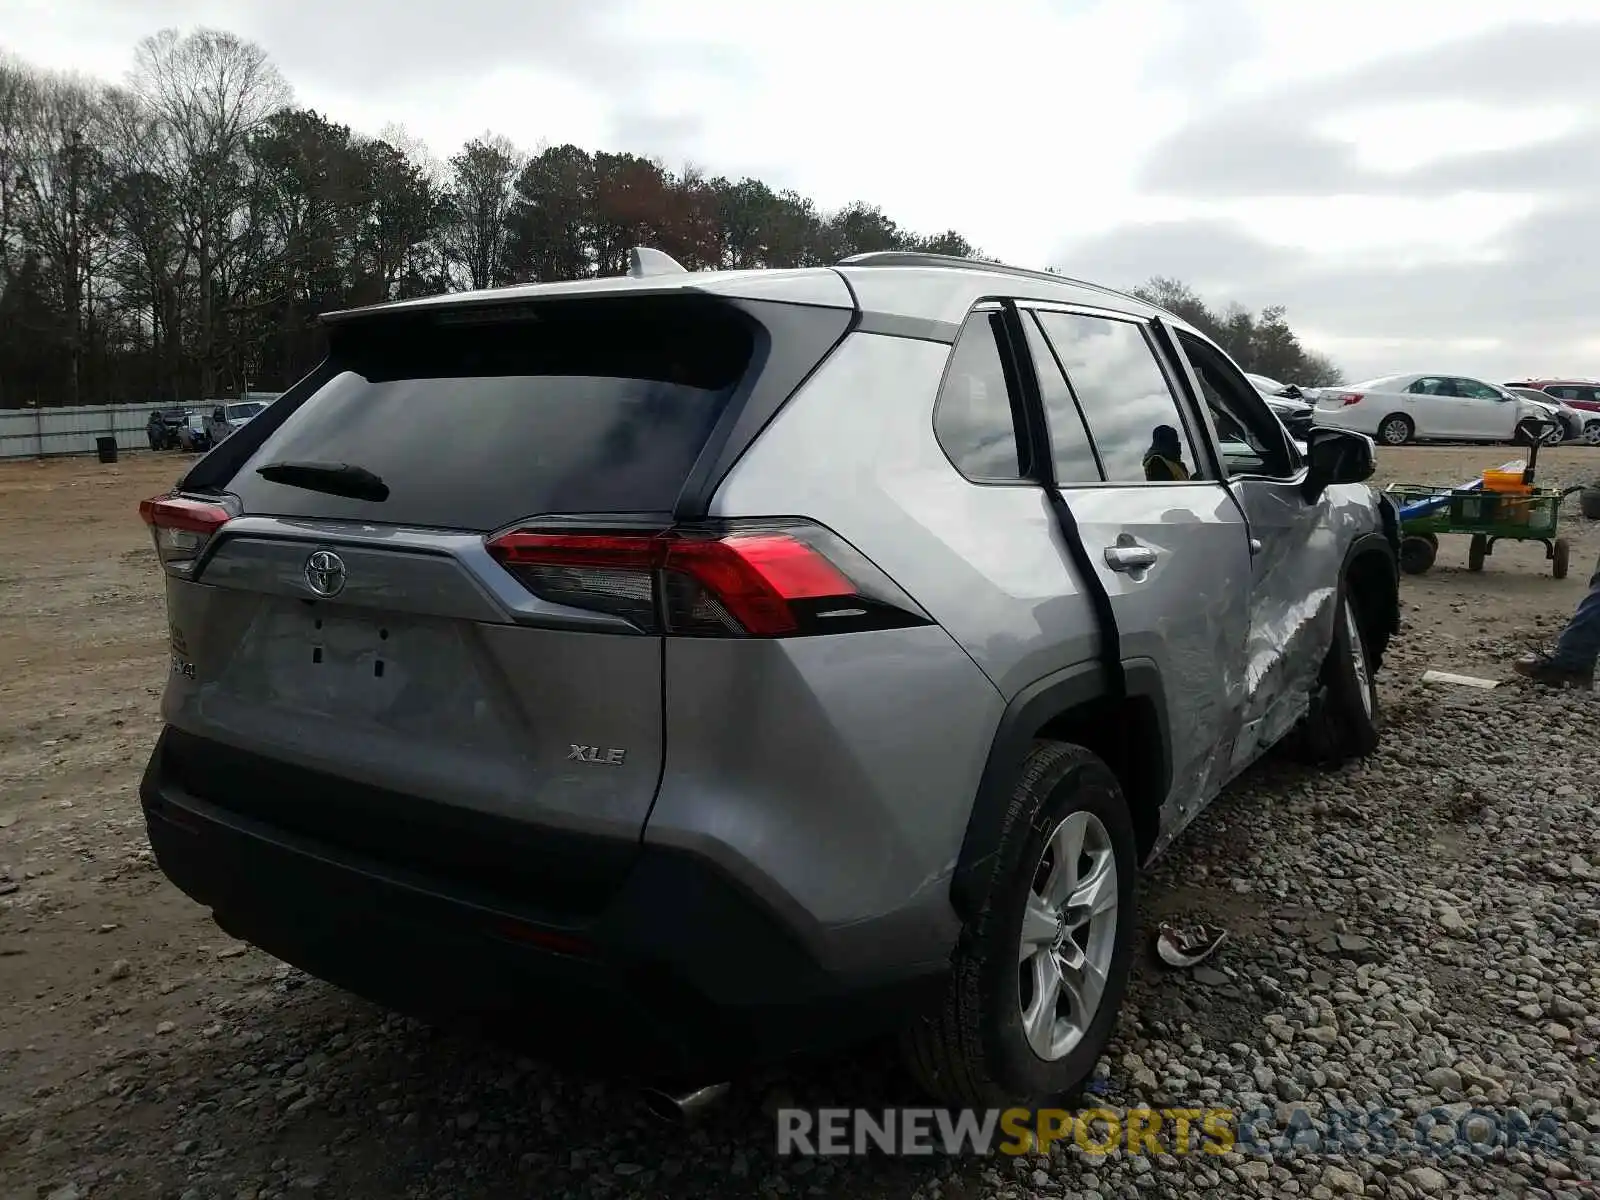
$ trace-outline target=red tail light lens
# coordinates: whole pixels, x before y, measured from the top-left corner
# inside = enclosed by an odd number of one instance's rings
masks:
[[[1341,405],[1348,407],[1360,403],[1364,398],[1364,394],[1358,393],[1345,393],[1340,396]]]
[[[487,548],[531,592],[550,602],[609,612],[645,631],[684,636],[735,637],[781,637],[927,624],[927,615],[871,563],[832,533],[808,522],[739,523],[624,534],[574,533],[521,529],[493,538]]]
[[[150,528],[157,553],[165,571],[183,577],[191,575],[201,553],[218,530],[234,516],[224,505],[188,497],[164,495],[142,501],[139,508],[141,518]]]

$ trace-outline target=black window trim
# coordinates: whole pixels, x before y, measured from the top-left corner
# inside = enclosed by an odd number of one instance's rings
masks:
[[[965,482],[977,487],[1025,488],[1038,486],[1031,477],[1032,457],[1037,451],[1030,430],[1022,383],[1009,337],[1004,334],[1004,306],[998,297],[982,297],[972,305],[959,323],[939,378],[934,402],[929,411],[930,429],[940,452]],[[967,473],[955,460],[939,433],[938,415],[946,400],[946,387],[962,337],[972,322],[980,316],[987,318],[1005,381],[1008,401],[1012,416],[1012,430],[1019,455],[1019,472],[1017,478],[975,477]],[[1001,318],[999,330],[995,328],[994,317]],[[1022,455],[1029,455],[1029,461],[1023,462]]]
[[[1071,506],[1055,475],[1055,466],[1038,378],[1023,326],[1024,316],[1017,298],[1001,298],[1002,319],[1010,356],[1015,367],[1032,467],[1030,485],[1042,491],[1055,525],[1094,610],[1099,636],[1099,657],[1109,700],[1120,701],[1128,692],[1117,613],[1109,591],[1085,545]]]
[[[1057,485],[1061,487],[1088,486],[1104,486],[1109,482],[1102,456],[1079,397],[1053,343],[1039,318],[1038,306],[1019,304],[1019,312],[1040,338],[1066,388],[1071,404],[1086,438],[1099,477],[1099,481],[1063,482],[1057,477]],[[1043,413],[1046,438],[1054,464],[1054,437],[1050,429],[1048,410]],[[1033,358],[1030,346],[1028,358]],[[1043,394],[1041,385],[1040,392],[1042,405]],[[1028,340],[1024,335],[1024,346]]]
[[[1061,488],[1172,488],[1211,484],[1224,487],[1226,479],[1216,453],[1216,445],[1207,425],[1199,424],[1200,437],[1195,432],[1200,418],[1192,408],[1192,398],[1185,387],[1177,386],[1177,377],[1154,334],[1151,321],[1134,314],[1082,304],[1045,301],[1019,301],[1019,307],[1032,311],[1073,396],[1101,469],[1102,482],[1061,483]],[[1123,322],[1137,327],[1168,388],[1185,435],[1199,462],[1202,458],[1206,464],[1204,476],[1184,481],[1160,480],[1111,481],[1105,477],[1104,461],[1091,423],[1087,420],[1069,373],[1060,362],[1058,354],[1037,313],[1056,312]]]
[[[1184,348],[1181,338],[1190,338],[1216,355],[1225,368],[1232,368],[1242,385],[1253,395],[1254,390],[1239,368],[1221,347],[1198,331],[1162,328],[1170,337],[1173,352],[1182,366],[1185,386],[1191,393],[1191,401],[1198,409],[1207,427],[1220,475],[1224,482],[1252,480],[1284,484],[1303,482],[1309,466],[1293,445],[1293,441],[1264,400],[1260,402],[1262,411],[1271,419],[1275,437],[1281,437],[1282,451],[1290,469],[1287,474],[1276,474],[1266,471],[1233,473],[1229,471],[1222,450],[1222,440],[1211,417],[1197,369]]]

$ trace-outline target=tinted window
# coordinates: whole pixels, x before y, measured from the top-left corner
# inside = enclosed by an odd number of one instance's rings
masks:
[[[314,516],[481,531],[544,513],[660,512],[670,510],[713,425],[750,362],[753,340],[748,325],[730,310],[681,298],[664,301],[584,301],[511,320],[450,310],[433,317],[386,319],[334,329],[330,355],[335,373],[256,449],[228,486],[252,513]],[[278,460],[357,464],[379,475],[391,492],[384,501],[356,500],[265,481],[256,469]]]
[[[1007,376],[999,348],[1002,333],[1001,316],[997,313],[974,313],[965,324],[953,348],[935,410],[934,423],[936,437],[956,468],[972,480],[1015,480],[1021,478],[1026,466],[1020,451]]]
[[[1025,324],[1030,351],[1038,379],[1049,431],[1056,479],[1061,484],[1102,481],[1103,477],[1080,412],[1054,355],[1035,321],[1028,318]]]
[[[1172,436],[1183,468],[1191,476],[1199,475],[1198,462],[1173,395],[1140,327],[1132,322],[1069,313],[1040,312],[1039,319],[1066,372],[1084,414],[1103,465],[1106,480],[1113,483],[1143,482],[1161,477],[1156,463],[1147,474],[1146,461],[1157,437]]]
[[[1415,394],[1453,396],[1453,384],[1448,380],[1437,377],[1425,377],[1417,380],[1408,387],[1407,391]]]
[[[1594,388],[1569,385],[1560,385],[1544,389],[1545,397],[1563,400],[1576,400],[1588,402],[1594,402],[1600,395],[1600,389]]]

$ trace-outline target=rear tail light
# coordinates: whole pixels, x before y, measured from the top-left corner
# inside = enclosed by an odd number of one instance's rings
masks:
[[[163,495],[143,501],[139,507],[140,516],[150,528],[159,560],[166,572],[181,577],[189,577],[210,539],[234,514],[219,503],[181,496]]]
[[[489,552],[532,593],[551,603],[607,612],[625,619],[644,632],[682,636],[768,638],[903,627],[930,623],[926,614],[873,564],[833,533],[806,521],[761,521],[631,532],[572,532],[524,527],[495,537],[488,542]]]
[[[1341,393],[1338,398],[1342,406],[1348,407],[1359,403],[1365,398],[1362,393],[1351,393]]]

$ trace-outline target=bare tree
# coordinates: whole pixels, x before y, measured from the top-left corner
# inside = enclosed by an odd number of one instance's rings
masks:
[[[184,37],[169,28],[141,42],[129,88],[157,119],[159,172],[172,187],[182,236],[193,261],[197,291],[195,345],[202,394],[213,395],[217,367],[226,350],[218,338],[224,324],[218,311],[220,280],[230,272],[232,255],[252,236],[247,220],[249,185],[244,154],[249,137],[273,114],[291,102],[291,91],[262,48],[229,33],[202,28]]]
[[[19,228],[21,220],[19,186],[25,176],[23,166],[24,136],[37,110],[38,74],[19,61],[6,56],[0,58],[0,288],[18,267],[23,243]]]
[[[450,261],[465,271],[468,285],[474,289],[489,288],[503,279],[506,269],[506,254],[511,232],[510,216],[515,199],[516,182],[523,169],[523,157],[504,136],[486,135],[472,141],[448,161],[452,175],[446,194],[448,210],[445,240]]]
[[[110,251],[107,193],[109,177],[100,149],[101,88],[92,82],[72,75],[38,75],[24,106],[13,153],[18,161],[15,194],[22,232],[39,253],[61,314],[61,334],[68,360],[68,393],[71,403],[78,403],[85,347],[84,324],[92,302],[92,281]]]

